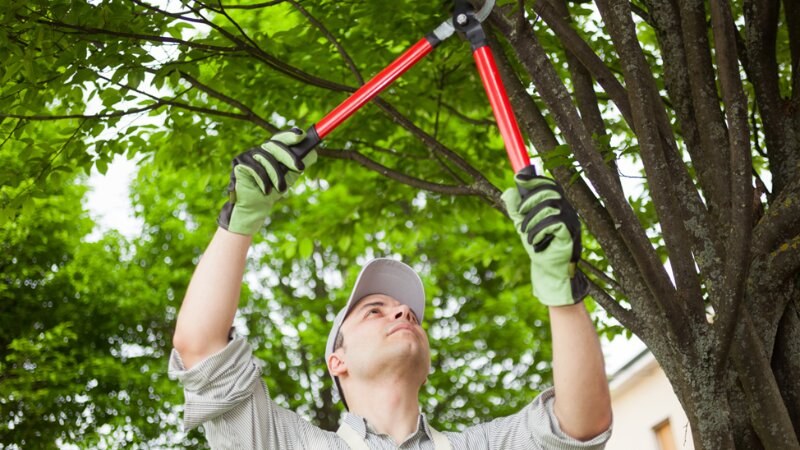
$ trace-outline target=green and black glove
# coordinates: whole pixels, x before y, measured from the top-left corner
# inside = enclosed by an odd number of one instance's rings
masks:
[[[531,276],[533,287],[533,294],[546,306],[560,306],[571,305],[582,301],[588,292],[588,283],[586,278],[576,267],[582,251],[581,236],[581,226],[577,213],[564,197],[564,193],[560,186],[552,179],[535,175],[524,169],[514,177],[518,187],[504,191],[502,198],[527,251],[531,260]]]
[[[279,197],[283,195],[305,169],[316,161],[318,155],[313,151],[307,154],[301,161],[288,147],[300,143],[306,137],[305,132],[297,128],[274,135],[267,143],[248,150],[234,158],[229,187],[229,201],[225,203],[218,218],[218,225],[231,232],[244,235],[254,235],[264,223],[271,207]]]

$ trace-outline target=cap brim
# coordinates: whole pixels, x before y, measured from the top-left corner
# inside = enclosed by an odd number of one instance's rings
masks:
[[[424,288],[421,280],[417,273],[407,265],[399,261],[383,258],[379,258],[371,261],[364,266],[355,284],[346,308],[348,313],[357,302],[368,295],[377,294],[387,295],[410,307],[421,323],[424,316],[425,300]]]

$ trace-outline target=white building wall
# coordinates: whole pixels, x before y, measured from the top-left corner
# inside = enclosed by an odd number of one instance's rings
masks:
[[[665,450],[660,447],[653,428],[669,419],[676,450],[694,450],[689,422],[667,378],[651,353],[647,352],[639,356],[627,367],[620,370],[613,378],[610,383],[614,424],[612,436],[607,445],[605,450]]]

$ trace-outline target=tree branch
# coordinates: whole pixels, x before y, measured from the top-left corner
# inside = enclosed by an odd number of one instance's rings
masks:
[[[772,348],[766,348],[761,340],[748,312],[744,311],[739,321],[734,342],[736,349],[732,353],[732,359],[750,409],[749,417],[764,449],[800,449],[800,444],[792,423],[790,414],[783,399],[770,363]]]
[[[746,277],[741,276],[747,271],[750,260],[749,252],[753,217],[752,207],[753,203],[752,183],[750,175],[752,164],[749,144],[748,105],[739,74],[739,68],[736,53],[735,26],[729,4],[726,0],[711,0],[711,18],[722,92],[727,118],[730,147],[730,194],[732,210],[730,216],[725,269],[725,280],[722,292],[718,323],[719,336],[718,354],[716,360],[719,364],[717,373],[722,374],[727,362],[744,293]]]
[[[691,237],[693,255],[711,297],[717,299],[720,295],[718,287],[722,285],[723,273],[721,262],[724,254],[724,247],[718,231],[723,225],[719,219],[720,210],[717,206],[717,190],[724,187],[716,184],[720,179],[717,173],[726,161],[719,161],[716,150],[707,151],[701,140],[693,104],[687,92],[691,92],[691,82],[688,74],[690,70],[686,57],[682,34],[674,32],[680,25],[680,15],[675,1],[649,1],[649,8],[653,25],[662,50],[665,84],[668,94],[673,100],[673,110],[682,130],[684,141],[695,169],[696,179],[705,196],[704,202],[687,170],[674,138],[673,130],[664,108],[656,108],[658,125],[668,169],[674,181],[674,188],[681,201],[677,203],[683,212],[685,228]],[[704,309],[699,301],[691,303],[695,317],[699,320],[704,317]]]
[[[622,291],[627,296],[634,309],[642,312],[643,317],[662,317],[657,304],[652,301],[652,294],[637,268],[637,262],[624,240],[621,232],[623,228],[618,226],[592,190],[571,166],[558,166],[551,170],[556,180],[564,187],[566,195],[571,204],[575,206],[586,223],[590,233],[597,239],[619,276]],[[512,68],[502,48],[489,33],[489,41],[497,60],[498,67],[509,95],[510,102],[514,106],[522,127],[526,130],[539,154],[545,157],[559,144],[549,125],[523,84]]]
[[[626,328],[638,335],[641,330],[640,323],[633,311],[625,308],[615,299],[611,296],[591,279],[588,280],[589,289],[589,293],[595,301],[617,320]]]
[[[787,128],[792,125],[785,119],[779,85],[778,66],[776,56],[776,38],[780,5],[777,0],[744,0],[743,7],[745,22],[745,35],[748,58],[750,63],[752,83],[763,127],[773,180],[773,193],[779,193],[795,176],[794,158],[793,154],[798,147],[797,143],[787,139]]]
[[[9,141],[14,134],[26,124],[25,120],[21,118],[18,118],[17,121],[16,125],[14,127],[8,134],[0,145],[0,149]],[[1,114],[0,117],[4,117]],[[2,120],[0,120],[0,123],[2,123]]]
[[[473,181],[471,185],[481,193],[482,198],[488,202],[496,209],[505,212],[505,207],[500,197],[502,192],[495,186],[479,171],[458,155],[428,133],[417,126],[409,119],[398,111],[389,103],[378,97],[372,101],[396,123],[407,130],[429,148],[431,152],[437,153],[458,167],[470,176]]]
[[[764,216],[756,225],[753,231],[751,255],[755,257],[772,252],[779,246],[781,242],[785,242],[797,229],[797,225],[800,221],[800,201],[796,200],[800,197],[800,179],[795,178],[771,203]]]
[[[290,77],[308,84],[332,90],[339,91],[354,92],[354,88],[327,80],[310,74],[285,62],[278,58],[268,53],[255,43],[235,21],[226,14],[222,13],[226,16],[237,29],[246,42],[236,36],[221,26],[203,17],[200,12],[193,9],[199,17],[205,21],[205,24],[218,32],[224,37],[235,44],[238,48],[243,50],[248,54]]]
[[[101,119],[126,116],[156,109],[168,103],[163,102],[159,103],[157,103],[140,108],[135,108],[123,111],[118,111],[107,113],[93,114],[95,115],[77,114],[47,115],[31,115],[9,114],[0,112],[0,118],[14,118],[23,120],[40,121],[66,120],[69,119]]]
[[[783,2],[785,19],[789,37],[789,43],[791,59],[790,63],[792,68],[791,76],[792,84],[792,100],[796,108],[800,105],[800,5],[797,1],[791,0],[784,0]]]
[[[249,36],[239,24],[239,23],[232,18],[227,12],[224,8],[215,9],[200,1],[196,0],[199,4],[203,5],[206,9],[210,10],[225,17],[228,22],[235,27],[241,36],[248,42],[251,47],[256,48],[263,51],[259,45],[251,38]],[[200,11],[193,8],[191,9],[203,20],[207,22],[207,25],[210,21],[201,15]],[[222,6],[221,0],[217,2]]]
[[[678,201],[666,153],[672,150],[663,144],[659,126],[659,114],[665,114],[658,95],[658,91],[649,66],[639,45],[631,15],[628,2],[623,0],[598,0],[597,4],[621,61],[626,83],[629,90],[634,115],[635,131],[654,203],[661,225],[663,236],[668,249],[677,286],[677,292],[680,302],[665,302],[664,307],[670,316],[684,318],[675,324],[679,327],[688,327],[688,319],[705,320],[695,317],[702,298],[699,278],[694,265],[689,236],[684,224],[683,213]],[[687,333],[675,332],[682,341],[693,338]]]
[[[590,272],[593,276],[599,279],[613,290],[619,293],[624,294],[624,290],[620,284],[615,280],[593,265],[588,261],[582,258],[578,263],[579,269]]]
[[[534,3],[534,11],[544,19],[548,26],[559,38],[564,48],[574,55],[591,74],[596,81],[601,85],[606,93],[616,106],[629,126],[633,127],[633,117],[626,90],[609,69],[586,42],[578,35],[572,27],[561,18],[553,6],[549,2],[539,1]]]
[[[365,167],[391,179],[416,188],[433,192],[450,195],[479,195],[481,192],[469,186],[445,185],[426,181],[398,172],[387,167],[354,150],[336,149],[320,147],[316,151],[322,156],[337,159],[351,160],[360,164]]]
[[[265,119],[257,114],[244,104],[218,91],[211,88],[207,85],[202,83],[184,71],[179,71],[181,77],[188,82],[194,87],[210,96],[230,105],[245,113],[245,116],[250,117],[252,122],[263,128],[271,133],[277,133],[279,130]]]
[[[729,166],[729,144],[723,116],[720,105],[712,62],[704,2],[696,2],[680,1],[680,21],[687,64],[691,96],[687,96],[693,100],[693,110],[696,115],[694,119],[699,131],[699,136],[702,147],[702,157],[698,158],[699,164],[708,161],[703,173],[708,179],[702,184],[706,189],[707,200],[712,216],[721,227],[731,222],[726,212],[730,211],[730,179],[728,170],[719,170]]]
[[[683,35],[674,31],[681,28],[681,18],[675,2],[669,1],[650,1],[649,6],[654,28],[662,50],[665,86],[674,106],[674,111],[680,127],[684,141],[696,171],[698,183],[704,194],[710,210],[712,224],[711,231],[722,226],[719,194],[720,190],[728,188],[722,185],[722,180],[717,173],[724,163],[713,147],[709,147],[708,136],[702,138],[698,118],[692,98],[688,93],[692,92],[692,82],[689,75],[691,65],[687,59]]]
[[[157,14],[183,21],[200,24],[205,24],[204,20],[191,17],[187,17],[187,14],[194,11],[192,10],[179,12],[175,13],[164,10],[144,2],[140,0],[130,0],[135,4],[140,6],[153,12]]]
[[[273,6],[277,5],[286,1],[287,0],[274,0],[272,1],[265,2],[249,5],[233,5],[229,4],[223,5],[220,6],[226,9],[240,9],[244,10],[259,9]]]
[[[600,110],[597,96],[594,90],[594,81],[588,71],[571,51],[566,48],[566,57],[574,91],[574,96],[583,122],[585,127],[600,148],[604,159],[609,167],[613,172],[618,173],[615,154],[609,147],[600,145],[600,139],[607,135],[604,121]],[[552,0],[551,4],[567,25],[572,22],[566,0]],[[618,177],[617,180],[620,184],[619,189],[623,189]]]
[[[646,23],[652,26],[652,20],[648,12],[643,9],[632,2],[631,3],[631,11],[635,14]]]
[[[72,33],[61,30],[66,34],[99,35],[111,36],[151,42],[157,42],[165,44],[173,44],[206,51],[227,53],[240,51],[242,49],[235,47],[229,47],[206,44],[199,43],[171,37],[133,33],[97,28],[83,27],[53,20],[37,19],[38,23],[56,28],[60,28],[68,30],[72,30],[76,33]]]
[[[358,139],[349,139],[349,141],[365,147],[367,147],[375,151],[386,154],[396,157],[410,157],[418,160],[427,159],[429,158],[427,156],[415,155],[410,155],[407,153],[402,153],[394,149],[381,146],[374,144],[374,143]]]
[[[675,290],[661,263],[619,186],[617,176],[608,168],[599,152],[595,148],[570,100],[566,89],[537,39],[528,27],[513,30],[505,17],[495,13],[496,18],[493,22],[510,40],[511,44],[526,70],[533,80],[538,92],[549,107],[559,128],[562,132],[588,177],[603,200],[616,230],[624,241],[651,292],[643,298],[654,299],[663,308],[668,308],[674,301]]]
[[[292,78],[310,85],[339,92],[355,92],[354,88],[314,76],[280,60],[259,48],[248,44],[213,22],[205,21],[204,23],[218,31],[237,45],[232,47],[204,44],[170,37],[121,32],[105,29],[88,28],[54,21],[38,20],[42,24],[74,30],[81,34],[92,35],[101,35],[121,37],[152,42],[180,45],[195,49],[214,52],[231,53],[243,52],[250,55],[269,66]]]
[[[782,281],[787,280],[796,275],[800,269],[800,233],[790,239],[779,245],[777,249],[771,252],[767,261],[767,265],[770,269],[770,278],[777,281]]]
[[[442,107],[446,110],[451,114],[463,121],[471,125],[480,126],[496,127],[497,125],[495,121],[488,118],[476,119],[469,117],[444,101],[441,102]]]
[[[100,74],[96,74],[97,77],[128,91],[134,92],[154,100],[161,106],[170,106],[191,111],[205,114],[218,116],[253,122],[253,118],[245,114],[239,114],[207,108],[200,107],[162,98],[141,90],[113,80]],[[184,91],[172,97],[173,99],[178,98],[186,92]]]

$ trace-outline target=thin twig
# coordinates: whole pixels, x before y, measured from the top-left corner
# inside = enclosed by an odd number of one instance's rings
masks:
[[[274,0],[272,1],[266,2],[250,5],[220,5],[227,9],[240,9],[244,10],[257,9],[269,7],[277,5],[287,0]]]
[[[78,114],[48,115],[31,115],[9,114],[0,112],[0,118],[8,117],[9,118],[15,118],[23,120],[42,121],[62,120],[73,119],[100,119],[127,116],[125,115],[135,114],[155,109],[156,109],[164,104],[155,104],[140,108],[135,108],[124,111],[117,111],[110,113],[104,113],[92,115]]]
[[[611,296],[602,288],[596,284],[593,280],[588,279],[589,291],[589,295],[599,304],[625,327],[636,334],[638,327],[635,326],[640,322],[635,319],[635,313],[631,310],[625,308],[615,299]]]
[[[410,176],[388,168],[377,162],[354,150],[337,149],[327,148],[318,148],[317,152],[322,156],[338,159],[342,159],[354,161],[369,169],[379,173],[382,175],[410,186],[423,190],[450,195],[477,195],[481,193],[470,186],[443,185],[445,184],[434,183]]]
[[[236,108],[245,113],[245,115],[251,117],[253,122],[272,133],[278,132],[278,129],[265,119],[258,115],[248,107],[239,101],[220,92],[199,81],[187,73],[179,70],[181,77],[187,81],[193,86],[212,97],[224,102]]]
[[[8,141],[13,135],[15,133],[25,124],[25,120],[20,118],[18,118],[17,123],[14,128],[6,137],[0,145],[1,149]]]
[[[617,281],[610,277],[601,270],[597,268],[592,264],[585,259],[581,259],[578,264],[581,269],[591,272],[591,274],[600,279],[614,290],[620,293],[624,293],[624,291]]]

